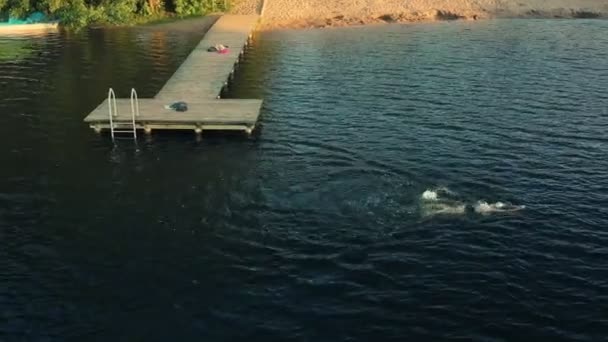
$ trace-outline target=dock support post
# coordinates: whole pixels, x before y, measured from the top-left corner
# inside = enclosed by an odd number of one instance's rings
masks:
[[[147,126],[149,125],[144,125],[144,132],[149,135],[150,135],[152,131],[151,127]]]
[[[194,130],[196,138],[196,142],[201,142],[202,140],[202,136],[203,130],[201,126],[199,125],[197,125]]]

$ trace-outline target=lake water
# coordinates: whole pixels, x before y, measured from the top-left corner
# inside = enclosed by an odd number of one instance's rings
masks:
[[[193,134],[156,134],[135,144],[127,139],[113,146],[108,136],[96,134],[81,121],[102,100],[111,85],[125,98],[134,85],[142,97],[153,97],[200,39],[200,32],[122,29],[0,39],[0,257],[0,341],[260,341],[553,340],[599,341],[608,333],[608,20],[500,20],[496,21],[437,23],[320,30],[257,33],[228,97],[265,98],[260,128],[253,138],[213,134],[197,142]]]

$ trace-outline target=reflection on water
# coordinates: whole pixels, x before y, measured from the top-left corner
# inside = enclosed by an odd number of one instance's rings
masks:
[[[28,57],[33,57],[37,53],[43,53],[47,46],[47,41],[55,38],[58,33],[54,30],[35,30],[31,31],[4,33],[0,35],[0,63],[17,63]]]
[[[35,50],[33,46],[24,40],[10,40],[0,40],[0,62],[15,62],[23,59],[27,57],[32,54]]]

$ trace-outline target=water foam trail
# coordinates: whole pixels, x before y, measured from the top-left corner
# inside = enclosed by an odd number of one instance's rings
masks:
[[[438,187],[440,188],[428,189],[423,192],[421,196],[422,205],[421,205],[423,216],[431,216],[440,214],[449,215],[464,214],[466,210],[466,205],[459,201],[446,198],[446,195],[456,195],[446,187]]]
[[[513,212],[525,209],[525,205],[516,205],[506,202],[500,202],[490,203],[480,200],[473,205],[469,205],[456,199],[450,198],[455,196],[455,193],[445,187],[427,189],[420,195],[421,205],[421,209],[423,216],[430,216],[443,214],[450,215],[465,214],[468,209],[476,213],[481,214],[502,213]]]
[[[453,215],[460,214],[464,214],[466,210],[466,205],[461,203],[450,204],[442,203],[435,203],[423,206],[423,212],[424,216],[430,216],[440,214]]]

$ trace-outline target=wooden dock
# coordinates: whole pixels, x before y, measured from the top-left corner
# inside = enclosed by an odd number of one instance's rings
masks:
[[[259,19],[258,15],[224,15],[209,30],[201,41],[153,99],[139,99],[139,115],[135,116],[135,123],[132,122],[130,99],[116,99],[117,115],[113,116],[112,123],[115,129],[120,129],[128,126],[137,129],[143,129],[147,134],[154,130],[192,130],[198,133],[208,130],[239,130],[251,134],[257,123],[262,103],[262,99],[220,99],[220,94],[234,72],[235,66],[239,60]],[[83,120],[98,132],[111,128],[108,100],[105,100]],[[187,102],[188,111],[180,112],[165,108],[170,104],[179,101]],[[217,44],[228,46],[229,52],[224,54],[206,51],[209,47]]]

